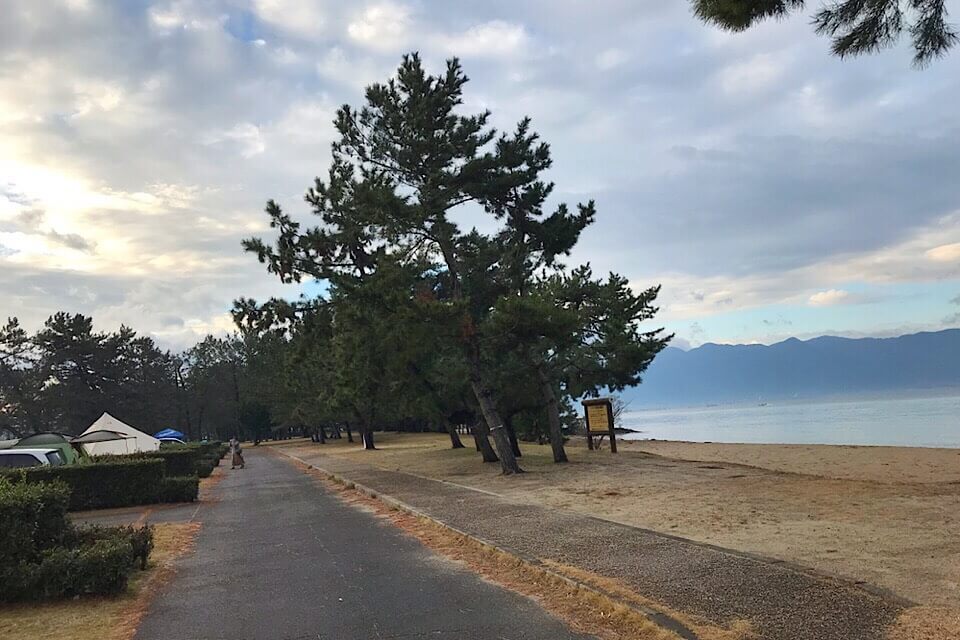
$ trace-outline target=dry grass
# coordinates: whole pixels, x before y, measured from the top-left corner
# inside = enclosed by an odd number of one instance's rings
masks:
[[[0,609],[0,638],[7,640],[131,640],[154,592],[173,575],[173,564],[176,559],[190,550],[200,525],[196,523],[179,524],[160,524],[155,526],[155,547],[147,570],[135,573],[126,593],[116,598],[94,597],[46,603],[13,605]]]
[[[198,501],[205,503],[218,502],[219,496],[214,490],[225,477],[226,473],[223,460],[220,465],[216,466],[210,476],[200,479],[198,497]]]
[[[412,536],[436,553],[450,560],[463,564],[489,581],[536,600],[546,610],[579,632],[610,640],[677,640],[677,634],[660,627],[625,602],[646,606],[650,603],[629,592],[609,592],[615,597],[609,597],[588,589],[580,588],[544,569],[452,531],[430,520],[401,511],[356,490],[352,484],[342,484],[332,481],[324,474],[312,468],[291,460],[289,461],[314,477],[327,489],[348,503],[378,515]],[[722,629],[692,621],[662,607],[655,606],[660,612],[680,620],[704,640],[744,640],[751,637],[745,627]],[[587,578],[598,581],[595,588],[604,589],[601,576],[581,572],[569,577],[594,586]]]
[[[932,607],[914,607],[901,614],[887,636],[889,640],[955,640],[960,637],[960,615],[955,611]]]
[[[716,545],[790,561],[845,578],[869,582],[925,605],[960,609],[960,538],[955,533],[960,520],[960,482],[930,482],[940,471],[946,480],[956,477],[960,464],[960,452],[925,449],[724,445],[715,450],[687,443],[627,443],[616,457],[607,451],[589,452],[577,441],[568,446],[570,465],[552,465],[549,446],[522,444],[521,465],[530,472],[517,477],[501,477],[498,465],[483,464],[473,449],[449,450],[449,438],[443,434],[377,434],[377,452],[342,443],[289,445],[290,452],[307,460],[319,453],[445,480],[497,493],[512,500],[579,512]],[[661,457],[645,450],[661,446],[677,457]],[[818,475],[783,472],[802,468]],[[882,468],[886,482],[874,481]],[[715,452],[721,461],[708,460]]]

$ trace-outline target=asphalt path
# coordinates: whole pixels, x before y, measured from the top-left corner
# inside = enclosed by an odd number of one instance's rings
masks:
[[[219,499],[197,512],[202,525],[194,551],[179,562],[175,577],[155,597],[136,634],[137,640],[277,640],[404,639],[551,640],[584,639],[540,608],[534,601],[484,581],[467,569],[433,553],[395,527],[324,492],[313,479],[280,458],[248,447],[246,469],[229,471],[217,489]]]

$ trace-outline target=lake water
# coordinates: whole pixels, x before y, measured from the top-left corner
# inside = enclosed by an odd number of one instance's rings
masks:
[[[623,415],[623,426],[640,432],[620,436],[627,439],[655,439],[703,442],[882,445],[960,448],[960,396],[918,397],[769,403],[765,406],[751,405],[729,405],[635,411]]]

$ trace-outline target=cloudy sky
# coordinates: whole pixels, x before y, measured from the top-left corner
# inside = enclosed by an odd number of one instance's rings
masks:
[[[127,324],[176,349],[209,332],[230,329],[228,310],[236,296],[298,296],[300,288],[280,285],[239,248],[242,237],[267,233],[262,207],[271,196],[291,211],[304,212],[301,195],[314,176],[326,172],[334,111],[343,102],[359,104],[365,84],[388,77],[405,51],[419,50],[433,70],[452,54],[461,57],[468,74],[467,108],[493,110],[495,125],[505,129],[526,114],[553,148],[557,200],[597,200],[599,220],[586,234],[574,259],[625,274],[639,287],[663,283],[661,322],[679,334],[678,343],[774,341],[792,335],[887,335],[960,325],[960,65],[960,51],[918,72],[904,47],[868,58],[841,61],[828,55],[828,43],[811,33],[806,15],[732,36],[694,21],[685,2],[594,1],[344,2],[325,0],[113,0],[5,0],[0,29],[0,315],[16,315],[32,329],[58,309],[92,314],[101,330]]]

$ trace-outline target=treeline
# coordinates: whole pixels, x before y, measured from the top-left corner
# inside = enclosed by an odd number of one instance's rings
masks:
[[[114,332],[96,332],[90,317],[59,312],[49,318],[38,332],[29,335],[13,317],[0,330],[0,426],[19,436],[39,431],[53,431],[78,435],[105,411],[149,433],[173,426],[195,440],[204,437],[226,439],[241,434],[251,437],[270,432],[268,392],[254,379],[262,354],[255,340],[245,341],[238,336],[222,338],[209,337],[179,355],[159,348],[150,337],[140,336],[125,326]]]
[[[320,224],[306,227],[271,200],[265,207],[275,239],[250,238],[243,245],[285,283],[311,279],[327,284],[328,292],[315,300],[237,301],[233,314],[243,335],[274,342],[285,356],[275,375],[287,377],[285,419],[312,425],[351,423],[361,432],[366,447],[373,447],[373,431],[391,422],[412,421],[445,426],[458,447],[454,424],[471,424],[483,460],[500,462],[505,473],[518,472],[516,433],[541,434],[550,441],[555,461],[565,462],[564,428],[574,417],[573,399],[637,385],[642,373],[670,338],[661,329],[641,327],[655,315],[658,286],[635,292],[618,274],[596,277],[588,265],[569,267],[564,262],[596,215],[594,203],[548,205],[555,186],[540,177],[551,165],[550,151],[525,118],[508,134],[492,129],[489,112],[465,114],[462,92],[467,80],[457,60],[449,60],[443,75],[427,75],[417,54],[406,56],[393,79],[368,87],[362,108],[341,107],[334,122],[339,136],[332,146],[332,162],[325,179],[317,178],[304,197]]]

